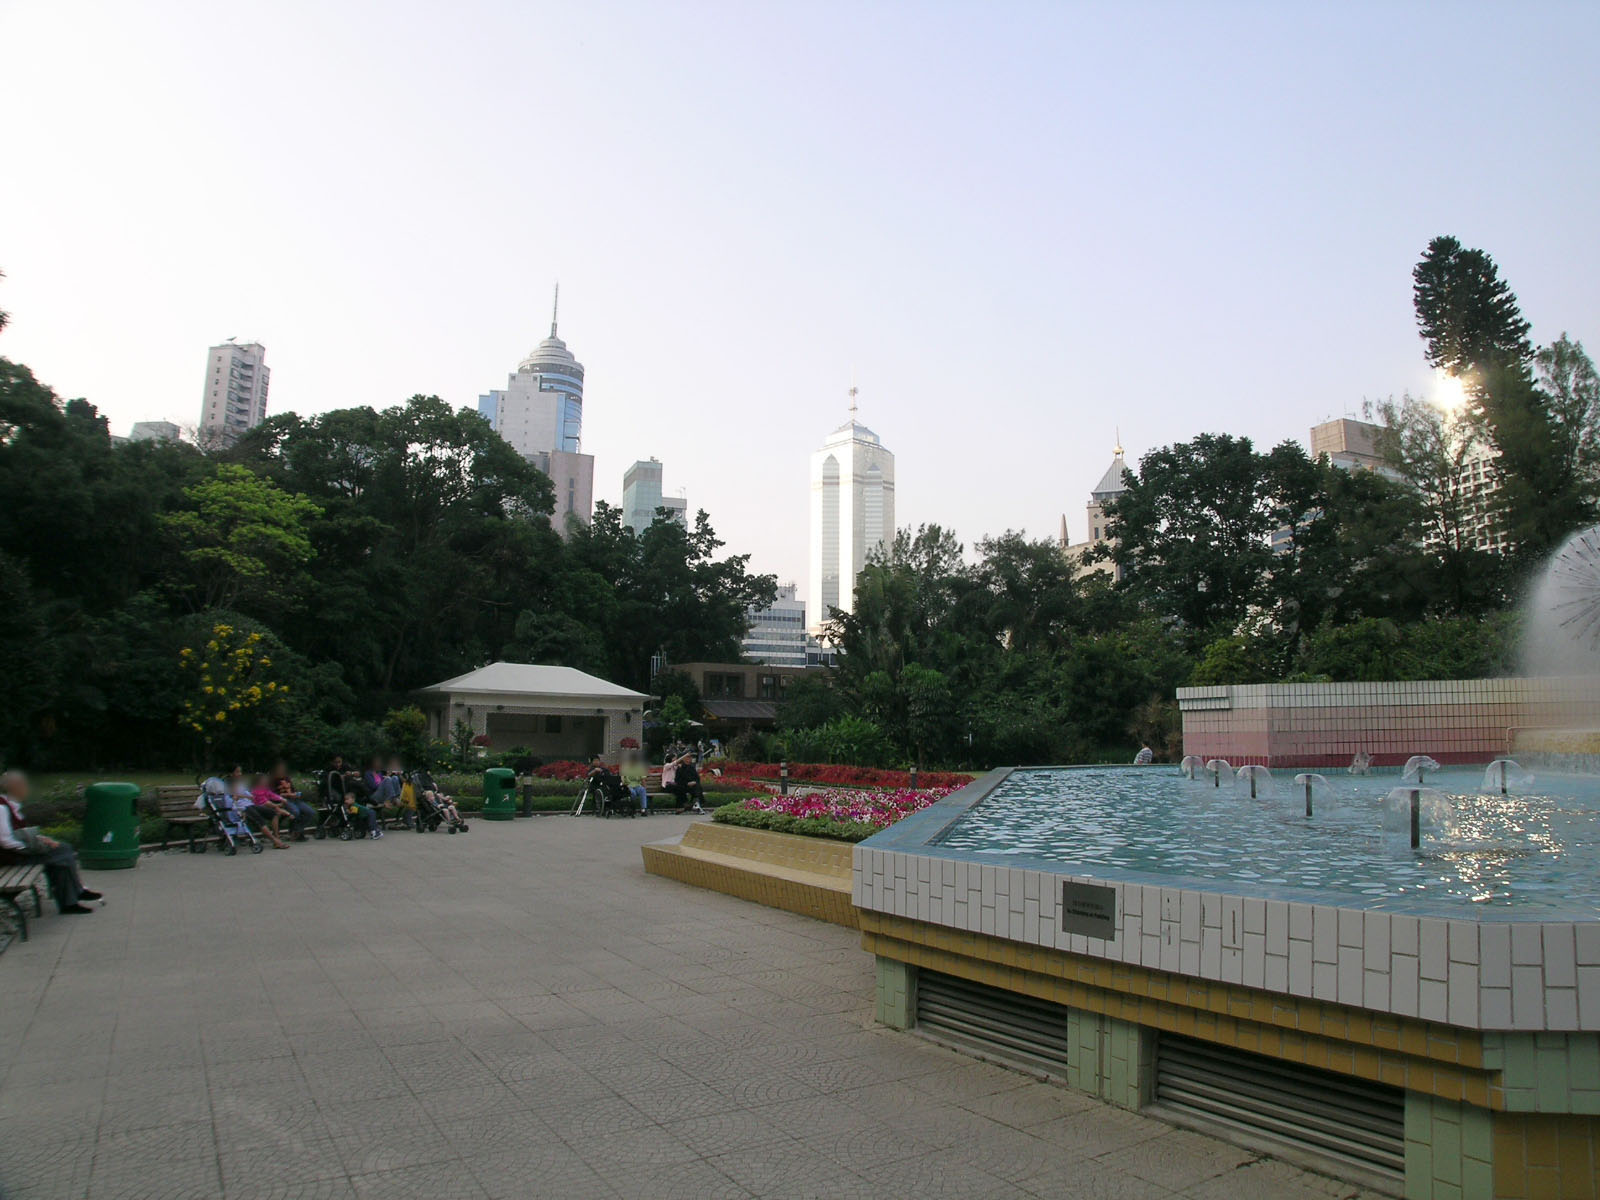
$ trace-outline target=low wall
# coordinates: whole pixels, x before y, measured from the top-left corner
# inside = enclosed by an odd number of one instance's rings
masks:
[[[854,929],[859,927],[851,895],[854,846],[849,843],[733,826],[704,821],[691,824],[680,838],[645,845],[641,848],[646,872]]]
[[[1600,728],[1600,680],[1576,677],[1548,679],[1497,679],[1368,683],[1240,685],[1181,688],[1176,692],[1182,717],[1184,754],[1227,759],[1231,765],[1346,767],[1359,751],[1371,755],[1374,766],[1400,766],[1412,754],[1427,754],[1442,763],[1481,763],[1509,752],[1534,731]]]

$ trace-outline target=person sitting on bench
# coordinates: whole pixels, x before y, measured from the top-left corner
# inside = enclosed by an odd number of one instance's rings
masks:
[[[693,803],[692,812],[703,812],[704,793],[697,768],[695,754],[689,750],[673,761],[675,769],[672,782],[664,785],[665,789],[674,795],[679,809],[683,809],[692,797]]]
[[[0,776],[0,863],[16,864],[23,863],[40,865],[45,873],[52,896],[62,914],[82,915],[92,912],[81,900],[102,900],[101,893],[84,888],[79,874],[77,854],[72,847],[43,835],[26,821],[22,807],[29,794],[29,783],[22,771],[10,770]]]

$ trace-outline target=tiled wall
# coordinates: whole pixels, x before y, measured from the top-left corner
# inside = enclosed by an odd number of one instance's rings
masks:
[[[1262,763],[1273,766],[1346,767],[1357,752],[1370,753],[1376,766],[1399,765],[1412,754],[1427,754],[1442,762],[1485,762],[1508,751],[1520,730],[1600,728],[1600,681],[1581,678],[1220,686],[1178,689],[1186,754],[1226,758],[1231,764]]]
[[[852,899],[859,908],[960,930],[1181,975],[1472,1029],[1519,1031],[1600,1031],[1600,922],[1499,922],[1443,919],[1180,889],[974,862],[864,844],[855,849]],[[1107,940],[1061,931],[1061,885],[1068,880],[1113,887],[1116,895],[1115,936]]]

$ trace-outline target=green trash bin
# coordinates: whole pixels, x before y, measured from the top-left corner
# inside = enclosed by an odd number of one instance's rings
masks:
[[[134,868],[137,864],[140,852],[139,786],[124,782],[98,782],[85,788],[85,813],[78,853],[79,860],[83,868],[101,870]]]
[[[492,768],[485,771],[483,781],[484,804],[483,819],[497,821],[508,821],[514,819],[516,804],[516,778],[514,770],[507,768]]]

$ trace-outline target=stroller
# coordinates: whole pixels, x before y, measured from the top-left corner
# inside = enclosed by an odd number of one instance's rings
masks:
[[[196,805],[209,819],[223,853],[230,856],[236,855],[241,844],[248,845],[252,853],[262,853],[265,844],[249,827],[242,810],[236,807],[234,798],[228,794],[227,785],[221,778],[212,777],[204,780]]]
[[[435,782],[429,772],[424,769],[419,769],[409,774],[408,783],[415,801],[416,815],[415,829],[419,832],[433,832],[443,825],[450,834],[467,832],[469,827]],[[446,803],[440,803],[438,797],[443,797]]]
[[[592,770],[584,781],[584,786],[573,806],[571,815],[579,816],[591,808],[595,815],[605,817],[622,814],[632,817],[638,815],[638,803],[617,774],[608,770]]]
[[[345,806],[344,799],[346,788],[344,776],[336,772],[326,771],[319,776],[319,795],[322,801],[316,828],[316,836],[321,839],[331,835],[344,842],[357,838],[358,832],[354,817]]]

